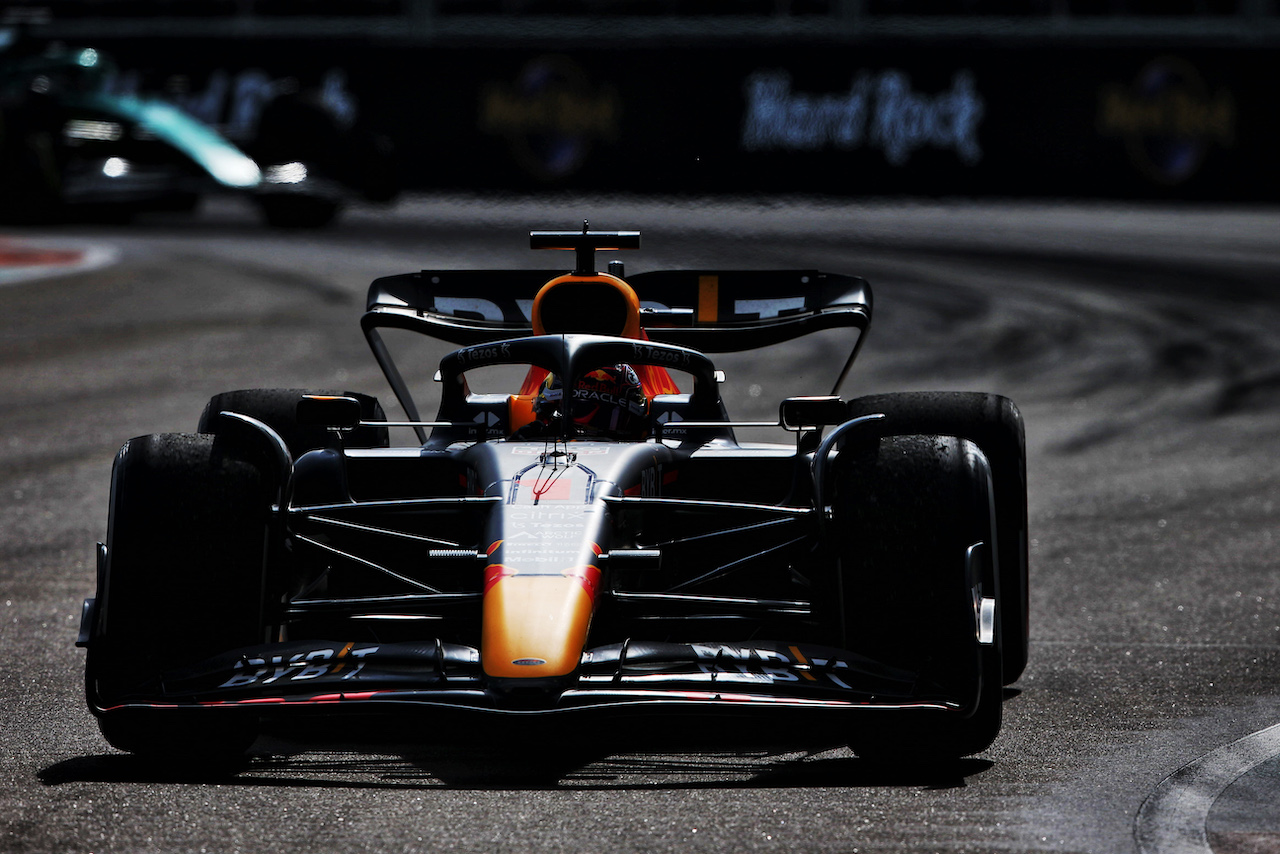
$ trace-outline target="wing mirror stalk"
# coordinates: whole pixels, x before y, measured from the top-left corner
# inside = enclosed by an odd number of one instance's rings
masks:
[[[879,413],[875,413],[844,421],[822,440],[814,454],[810,471],[820,533],[833,513],[825,494],[827,474],[830,463],[830,454],[836,445],[851,440],[859,440],[867,442],[878,441],[883,434],[886,415]]]

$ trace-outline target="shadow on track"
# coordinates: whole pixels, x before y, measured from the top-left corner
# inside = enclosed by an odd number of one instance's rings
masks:
[[[198,769],[163,766],[126,754],[93,755],[64,760],[41,771],[38,778],[47,786],[86,782],[105,783],[186,784],[216,782],[222,785],[271,788],[356,789],[551,790],[568,791],[593,790],[629,791],[905,787],[932,790],[964,788],[967,779],[993,768],[991,761],[971,758],[928,766],[890,766],[864,761],[843,750],[816,753],[696,754],[678,756],[629,754],[594,757],[515,756],[456,749],[397,756],[371,756],[355,754],[306,754],[252,758],[238,769]]]

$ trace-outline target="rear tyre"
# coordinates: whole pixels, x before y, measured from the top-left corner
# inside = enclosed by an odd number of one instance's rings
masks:
[[[226,431],[218,416],[222,411],[232,411],[255,418],[271,427],[286,443],[294,460],[309,450],[326,447],[330,440],[330,433],[325,428],[299,425],[295,411],[299,400],[306,394],[338,394],[355,398],[361,402],[362,419],[372,421],[386,421],[386,416],[378,400],[372,396],[350,392],[316,391],[297,389],[247,389],[220,393],[211,398],[200,418],[198,432],[216,434]],[[349,447],[389,447],[389,436],[387,427],[359,427],[344,435],[344,446]]]
[[[865,396],[849,402],[849,418],[880,412],[887,416],[887,431],[894,434],[922,434],[956,436],[975,442],[990,464],[996,507],[996,555],[999,568],[1003,661],[1003,677],[1007,686],[1017,681],[1027,667],[1029,648],[1029,554],[1025,436],[1022,416],[1012,401],[996,394],[960,392],[914,392]]]
[[[164,709],[147,706],[162,699],[165,671],[193,664],[218,653],[263,641],[263,564],[269,497],[263,474],[226,440],[207,435],[161,434],[132,439],[119,450],[113,467],[106,559],[97,594],[97,620],[90,645],[86,675],[88,695],[106,739],[118,749],[166,761],[230,762],[242,756],[256,737],[256,719],[233,709]]]
[[[870,449],[851,449],[837,458],[833,528],[840,532],[839,556],[845,635],[848,648],[880,662],[919,674],[918,693],[957,702],[973,712],[966,717],[930,709],[904,710],[855,732],[850,741],[855,752],[865,759],[922,762],[944,761],[979,752],[991,744],[1000,729],[1002,692],[1000,638],[998,629],[991,644],[979,643],[978,597],[990,596],[997,583],[996,566],[974,544],[991,544],[992,518],[987,460],[973,443],[946,436],[892,436]]]

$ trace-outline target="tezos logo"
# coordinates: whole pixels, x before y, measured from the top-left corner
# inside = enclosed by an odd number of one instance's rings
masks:
[[[1160,58],[1145,66],[1130,85],[1108,84],[1099,89],[1097,125],[1100,134],[1123,139],[1131,161],[1153,181],[1167,185],[1177,185],[1191,178],[1198,170],[1213,145],[1229,148],[1234,145],[1237,113],[1234,98],[1228,89],[1211,90],[1191,63],[1175,58]]]
[[[640,343],[633,343],[632,348],[638,360],[644,360],[648,363],[662,363],[674,365],[688,364],[690,360],[688,353],[676,352],[659,349]]]
[[[473,362],[491,359],[508,358],[510,354],[510,345],[506,343],[495,346],[478,346],[465,349],[459,352],[459,359],[464,362]]]

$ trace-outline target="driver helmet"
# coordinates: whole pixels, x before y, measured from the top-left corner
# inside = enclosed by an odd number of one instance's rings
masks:
[[[603,367],[590,371],[580,379],[573,391],[570,411],[578,433],[582,435],[616,438],[642,438],[648,431],[648,401],[635,370],[628,364],[623,363],[608,367]],[[559,377],[550,372],[540,386],[534,402],[534,411],[539,420],[548,423],[562,412],[563,389]]]

